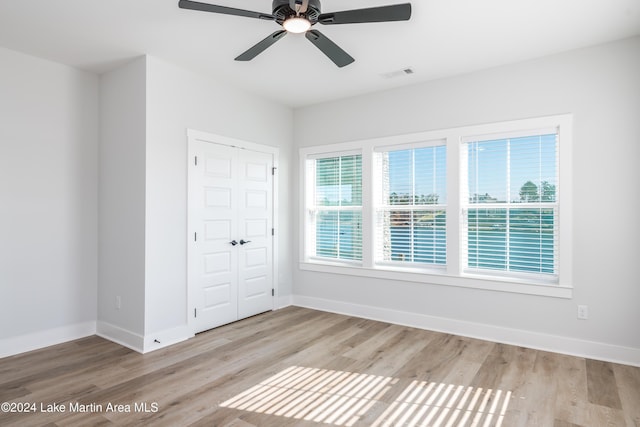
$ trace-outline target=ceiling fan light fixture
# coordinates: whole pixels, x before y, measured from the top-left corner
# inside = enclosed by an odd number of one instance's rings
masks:
[[[300,33],[304,33],[310,29],[311,25],[310,21],[305,18],[301,17],[291,17],[284,21],[282,25],[287,32],[299,34]]]

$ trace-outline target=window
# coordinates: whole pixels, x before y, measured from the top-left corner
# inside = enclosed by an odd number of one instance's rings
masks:
[[[315,193],[309,211],[310,218],[315,227],[315,242],[312,255],[321,258],[344,260],[362,260],[362,155],[346,155],[341,156],[317,158],[310,161],[309,166],[311,174],[314,178],[314,185]]]
[[[417,148],[393,149],[383,148],[377,149],[375,173],[380,182],[377,198],[379,203],[376,212],[376,264],[402,263],[408,266],[412,263],[435,265],[446,265],[446,147],[442,141],[435,145]]]
[[[526,136],[492,138],[486,139],[470,137],[465,140],[462,147],[463,195],[463,256],[465,270],[478,273],[497,272],[520,274],[538,274],[553,280],[557,274],[558,220],[557,174],[558,146],[556,129],[537,132],[529,131]]]
[[[571,115],[563,115],[466,127],[301,149],[303,212],[301,224],[301,269],[371,277],[559,297],[570,297],[572,288]]]

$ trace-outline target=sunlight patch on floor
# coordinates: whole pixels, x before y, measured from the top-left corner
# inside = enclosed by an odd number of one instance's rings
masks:
[[[387,409],[371,427],[408,426],[450,427],[466,426],[501,427],[511,397],[511,392],[507,391],[478,388],[466,386],[420,381],[413,381]]]
[[[347,427],[353,425],[397,380],[387,377],[331,370],[292,366],[244,392],[224,402],[220,406],[236,409],[317,422],[327,423]]]
[[[425,426],[446,427],[466,425],[473,426],[501,426],[512,393],[496,390],[414,381],[390,404],[379,401],[397,382],[397,378],[342,371],[292,366],[234,397],[220,404],[221,407],[348,427],[353,425],[377,403],[385,405],[386,409],[374,423],[374,427],[401,426]]]

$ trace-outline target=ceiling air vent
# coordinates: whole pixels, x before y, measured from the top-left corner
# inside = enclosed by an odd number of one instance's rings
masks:
[[[414,74],[414,70],[410,67],[409,67],[399,70],[381,74],[382,77],[386,79],[397,78],[395,77],[405,76],[409,75]]]

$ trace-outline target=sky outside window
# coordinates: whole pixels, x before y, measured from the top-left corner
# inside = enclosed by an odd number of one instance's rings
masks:
[[[391,199],[391,204],[410,204],[412,195],[416,204],[446,204],[446,147],[441,145],[436,147],[428,147],[411,150],[390,151],[388,155],[389,167],[389,192],[391,196],[395,193],[398,197],[395,202]],[[405,198],[400,196],[410,196]]]
[[[468,143],[468,168],[469,196],[472,202],[481,203],[499,203],[510,202],[515,203],[527,201],[555,201],[556,171],[556,134]],[[531,197],[527,199],[522,196],[523,186],[528,183],[533,183],[539,195],[543,194],[543,188],[553,188],[554,195],[553,200]]]

